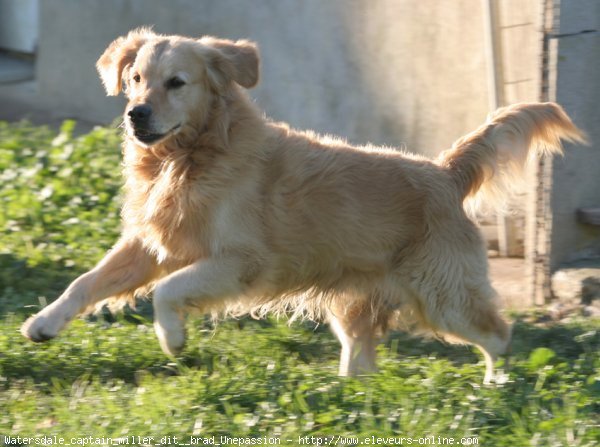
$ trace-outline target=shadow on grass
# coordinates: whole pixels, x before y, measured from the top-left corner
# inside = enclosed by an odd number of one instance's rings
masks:
[[[150,374],[157,376],[177,375],[191,369],[200,369],[209,374],[227,363],[227,356],[241,355],[235,345],[241,339],[205,343],[200,347],[189,347],[176,364],[161,353],[152,333],[138,338],[137,333],[153,332],[147,315],[132,314],[118,319],[118,324],[127,328],[126,337],[111,327],[98,331],[97,325],[102,324],[109,325],[100,319],[94,323],[88,321],[90,336],[83,338],[78,330],[79,337],[67,334],[42,345],[34,345],[24,339],[21,346],[14,346],[18,354],[0,353],[0,376],[5,378],[4,385],[8,386],[12,381],[31,380],[43,389],[58,383],[71,383],[84,377],[105,382],[117,379],[130,383],[138,383],[139,375]],[[228,324],[224,330],[248,331],[249,340],[254,334],[265,340],[262,355],[268,354],[269,349],[291,355],[305,363],[319,365],[325,362],[335,362],[339,354],[339,345],[324,325],[316,328],[305,325],[296,325],[289,329],[282,330],[280,325],[271,321],[242,320]],[[540,347],[550,348],[561,361],[571,364],[583,354],[595,355],[600,347],[600,333],[590,329],[591,325],[583,324],[540,326],[517,320],[514,327],[513,340],[513,358],[517,361],[527,361],[531,352]],[[441,342],[416,338],[400,333],[392,333],[385,343],[392,353],[397,355],[399,361],[422,356],[447,359],[457,366],[467,363],[475,363],[482,358],[473,348],[448,345]],[[208,319],[194,323],[212,331]]]
[[[250,339],[257,334],[262,341],[262,355],[269,355],[269,345],[279,353],[284,352],[307,364],[322,361],[324,356],[333,359],[338,355],[330,346],[337,344],[327,330],[322,327],[314,330],[307,325],[288,329],[271,320],[258,321],[247,318],[220,324],[215,328],[209,318],[198,318],[187,323],[194,326],[194,338],[189,340],[188,346],[176,361],[165,356],[160,349],[152,327],[152,307],[150,302],[142,302],[135,312],[128,310],[117,317],[106,312],[77,322],[77,327],[68,327],[56,338],[44,343],[37,344],[23,338],[17,332],[23,318],[17,314],[10,315],[3,320],[16,332],[8,336],[8,344],[13,345],[15,351],[5,350],[0,346],[0,377],[5,378],[0,384],[0,389],[16,381],[31,381],[42,389],[52,389],[56,383],[68,384],[83,378],[108,383],[115,379],[138,385],[140,377],[149,374],[156,376],[170,376],[184,374],[190,370],[200,370],[209,375],[226,364],[240,364],[240,358],[252,363],[252,345],[244,345],[244,337]],[[284,335],[289,330],[293,336],[289,338]]]
[[[588,352],[598,352],[600,348],[600,331],[590,330],[591,325],[550,323],[543,325],[526,322],[526,315],[520,315],[513,322],[513,330],[511,352],[511,357],[518,360],[527,359],[534,350],[541,347],[549,348],[558,356],[566,360],[578,358],[582,354]],[[393,332],[388,338],[386,345],[400,356],[416,356],[425,355],[440,358],[446,358],[454,364],[459,364],[479,361],[481,357],[476,348],[469,346],[453,345],[433,339],[417,338],[405,333]]]
[[[20,315],[27,315],[35,313],[36,309],[31,307],[39,304],[39,296],[46,297],[50,302],[60,295],[72,280],[78,276],[78,272],[73,269],[58,269],[56,265],[40,265],[33,267],[29,266],[26,260],[18,258],[10,254],[0,254],[0,317],[9,313],[14,313]]]

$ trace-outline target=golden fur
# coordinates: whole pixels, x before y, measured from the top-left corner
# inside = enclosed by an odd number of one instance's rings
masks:
[[[499,110],[489,121],[434,160],[391,149],[351,146],[343,140],[290,129],[287,125],[266,120],[243,90],[257,84],[259,59],[255,45],[247,41],[235,42],[207,37],[199,39],[159,35],[141,28],[113,42],[98,61],[98,68],[108,94],[117,95],[124,83],[129,101],[125,114],[123,236],[115,247],[97,267],[76,280],[59,299],[24,324],[22,333],[37,342],[54,337],[69,320],[106,299],[133,299],[140,290],[154,290],[155,328],[161,345],[167,354],[177,354],[185,345],[184,314],[190,308],[229,315],[279,313],[329,321],[342,345],[340,374],[352,374],[374,370],[376,335],[397,321],[452,341],[476,344],[486,357],[486,382],[492,379],[494,359],[508,348],[510,328],[497,312],[487,274],[486,250],[478,229],[462,208],[465,197],[485,194],[499,204],[529,156],[536,156],[538,144],[545,144],[548,152],[560,152],[560,138],[580,141],[584,138],[557,104],[522,104]]]

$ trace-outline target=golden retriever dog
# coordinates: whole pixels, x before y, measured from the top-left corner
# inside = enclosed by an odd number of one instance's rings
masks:
[[[192,38],[159,35],[147,29],[137,29],[111,43],[96,64],[108,95],[117,95],[123,86],[129,100],[125,112],[123,233],[121,239],[96,267],[76,279],[58,299],[23,323],[22,334],[36,342],[52,339],[70,320],[109,299],[124,302],[153,290],[154,328],[163,351],[174,357],[185,345],[185,315],[192,309],[228,316],[277,314],[327,321],[341,343],[340,375],[374,372],[376,341],[389,326],[399,322],[449,341],[477,345],[486,359],[485,382],[493,380],[495,360],[507,350],[512,333],[494,305],[495,294],[488,279],[486,249],[478,228],[466,214],[463,201],[469,197],[498,201],[521,175],[526,160],[537,154],[561,152],[560,139],[583,141],[583,136],[560,107],[551,103],[514,105],[497,111],[486,123],[433,160],[387,148],[350,146],[346,141],[295,129],[266,119],[245,92],[259,81],[259,57],[255,43],[243,40],[235,42],[212,37]]]

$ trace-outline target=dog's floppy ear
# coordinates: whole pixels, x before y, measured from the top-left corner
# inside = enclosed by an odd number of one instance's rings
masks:
[[[121,90],[122,84],[122,73],[125,67],[133,63],[140,48],[151,38],[157,36],[148,28],[139,28],[130,32],[124,37],[120,37],[113,41],[98,60],[96,66],[108,95],[113,96],[118,95]]]
[[[231,80],[246,88],[252,88],[258,83],[259,75],[259,56],[257,47],[255,43],[247,40],[242,40],[234,41],[206,36],[199,40],[203,47],[208,47],[214,51],[203,52],[207,63],[207,71],[209,80],[214,87],[220,90],[226,86]]]

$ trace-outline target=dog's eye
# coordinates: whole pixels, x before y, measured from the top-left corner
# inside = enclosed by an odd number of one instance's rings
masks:
[[[139,74],[135,74],[133,77],[133,80],[137,83],[139,83],[141,80],[141,76]]]
[[[172,77],[166,81],[165,86],[168,89],[177,89],[185,85],[185,81],[178,77]]]

